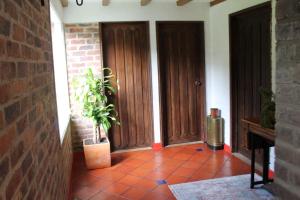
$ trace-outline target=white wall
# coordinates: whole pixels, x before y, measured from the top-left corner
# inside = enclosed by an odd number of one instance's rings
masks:
[[[60,0],[50,0],[51,5],[54,10],[55,10],[57,15],[58,15],[59,19],[61,19],[63,22],[63,16],[64,18],[63,12],[64,14],[63,8],[61,4]]]
[[[154,126],[154,142],[157,143],[161,142],[160,133],[160,123],[159,102],[158,79],[156,35],[156,27],[155,21],[205,21],[205,40],[208,41],[208,29],[209,3],[197,2],[192,2],[184,6],[176,6],[176,1],[152,1],[149,5],[141,7],[139,1],[135,2],[115,2],[113,0],[109,6],[101,6],[100,1],[92,2],[84,2],[83,6],[80,7],[74,3],[70,2],[68,7],[64,9],[64,23],[76,23],[99,22],[128,21],[150,21],[150,37],[151,59],[152,82],[153,102]],[[210,101],[209,89],[207,89],[207,101]],[[209,71],[207,68],[206,77],[209,77]],[[208,54],[206,53],[206,59],[209,63]],[[209,88],[209,81],[207,81],[207,85]],[[206,45],[207,48],[208,43]]]
[[[64,33],[63,18],[63,9],[61,5],[59,0],[51,0],[50,3],[51,27],[52,43],[53,55],[55,82],[56,98],[58,118],[60,137],[61,144],[63,143],[64,137],[67,133],[69,125],[70,119],[69,97],[67,75],[66,54]]]
[[[225,143],[229,145],[231,144],[230,131],[231,133],[230,114],[230,81],[229,38],[229,15],[236,12],[258,4],[264,3],[269,0],[226,0],[226,1],[215,6],[211,7],[209,14],[210,40],[209,50],[210,54],[210,66],[206,66],[211,69],[211,89],[211,98],[209,104],[210,107],[219,107],[222,111],[222,115],[225,120]],[[272,33],[272,88],[275,88],[275,80],[274,76],[275,72],[275,35],[276,34]],[[275,26],[275,18],[273,15],[272,19],[273,23],[272,28],[276,27]],[[274,154],[272,149],[271,158],[272,164],[274,160]],[[270,167],[273,169],[273,163]],[[272,14],[276,13],[273,10]],[[273,8],[275,8],[273,3]]]

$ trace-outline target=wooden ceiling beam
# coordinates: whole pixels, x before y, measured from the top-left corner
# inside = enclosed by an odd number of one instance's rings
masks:
[[[220,3],[224,2],[226,0],[211,0],[210,3],[210,5],[211,7]]]
[[[61,4],[63,7],[67,7],[68,5],[68,0],[60,0]]]
[[[104,6],[108,6],[110,4],[110,0],[102,0],[102,5]]]
[[[177,0],[176,2],[177,6],[183,6],[193,0]]]
[[[149,4],[151,1],[152,0],[141,0],[141,6],[145,6]]]

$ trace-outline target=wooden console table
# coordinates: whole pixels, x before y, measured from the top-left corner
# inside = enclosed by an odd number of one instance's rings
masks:
[[[270,150],[269,148],[275,145],[275,133],[273,129],[263,128],[260,124],[258,120],[250,119],[242,119],[242,122],[247,133],[246,136],[247,143],[246,141],[247,148],[251,150],[251,180],[250,187],[254,189],[254,185],[261,184],[265,184],[269,182],[270,182],[274,181],[268,177],[269,167],[269,162]],[[255,167],[255,150],[258,149],[263,149],[263,177],[262,181],[254,181]]]

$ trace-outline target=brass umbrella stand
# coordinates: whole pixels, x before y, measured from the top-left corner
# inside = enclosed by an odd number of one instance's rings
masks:
[[[224,149],[224,142],[223,123],[224,119],[220,117],[220,112],[217,108],[213,108],[211,109],[211,113],[208,117],[207,115],[207,144],[210,149],[215,150],[219,150]]]

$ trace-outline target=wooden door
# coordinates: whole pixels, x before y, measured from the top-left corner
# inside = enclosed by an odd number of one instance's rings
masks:
[[[112,101],[116,106],[118,112],[121,125],[113,127],[109,134],[113,150],[127,149],[151,146],[153,133],[152,122],[151,83],[149,49],[148,23],[144,22],[134,22],[130,23],[102,23],[101,26],[103,49],[103,63],[105,67],[110,67],[117,80],[118,90]]]
[[[244,140],[246,132],[243,129],[241,119],[246,118],[250,118],[259,119],[261,110],[261,99],[259,91],[260,87],[271,89],[271,18],[271,4],[268,2],[267,4],[263,4],[241,12],[230,17],[231,47],[231,56],[232,96],[232,124],[233,132],[232,134],[234,151],[241,153],[250,158],[250,152],[246,149]]]
[[[205,81],[204,52],[204,30],[202,22],[159,22],[157,25],[157,31],[159,55],[159,65],[161,102],[162,130],[164,138],[164,145],[182,143],[187,142],[198,141],[204,138],[203,130],[205,125],[204,121],[205,113]]]

